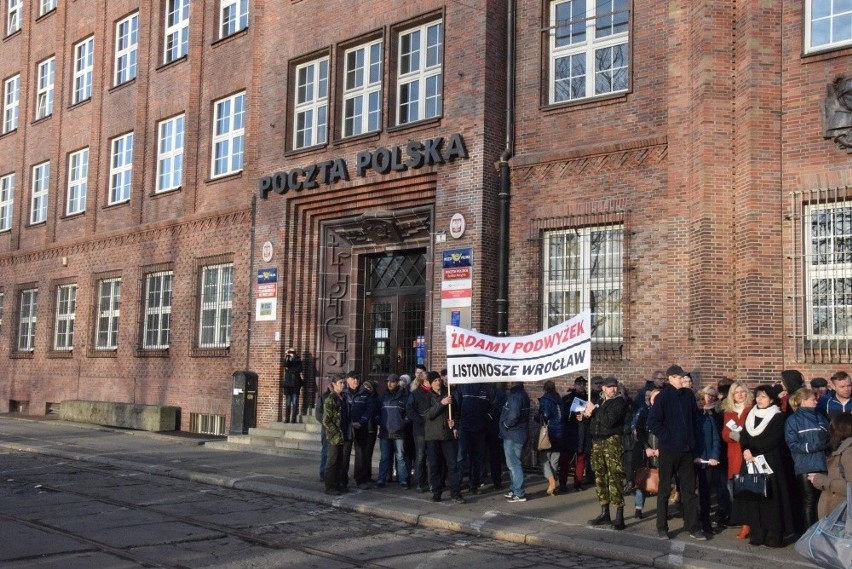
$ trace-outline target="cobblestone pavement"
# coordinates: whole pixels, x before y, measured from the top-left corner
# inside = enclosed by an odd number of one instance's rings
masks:
[[[141,567],[186,568],[206,567],[229,568],[363,568],[426,569],[433,567],[463,567],[467,569],[574,568],[633,568],[641,565],[423,527],[307,501],[165,477],[116,466],[104,465],[13,451],[1,451],[0,456],[0,531],[5,539],[0,551],[0,564],[5,568],[119,569]]]

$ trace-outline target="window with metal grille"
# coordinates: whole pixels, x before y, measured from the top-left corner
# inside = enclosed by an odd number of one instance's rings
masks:
[[[189,431],[194,433],[216,435],[225,435],[225,415],[219,415],[190,413],[190,420]]]
[[[143,345],[144,349],[168,349],[170,340],[170,323],[172,296],[173,271],[165,271],[150,274],[146,276],[145,293],[145,316],[143,334],[144,340]]]
[[[544,255],[542,328],[548,328],[571,318],[585,309],[591,309],[592,342],[621,343],[623,335],[622,312],[623,278],[623,225],[586,227],[549,231],[545,233],[543,248]]]
[[[198,341],[198,348],[225,348],[230,347],[233,285],[233,263],[203,267],[201,281],[201,296]]]
[[[794,334],[797,358],[822,363],[849,363],[852,359],[852,196],[847,188],[822,189],[794,194],[792,207],[793,269],[795,287]]]
[[[59,351],[68,351],[73,349],[74,324],[75,322],[77,284],[66,284],[57,287],[55,320],[54,325],[54,350]]]
[[[18,329],[17,351],[33,351],[36,330],[37,314],[38,288],[28,288],[20,291],[19,296]]]
[[[98,287],[98,297],[97,318],[95,350],[113,350],[117,348],[117,343],[120,313],[121,291],[121,278],[116,278],[100,280]]]
[[[384,289],[425,286],[426,261],[422,253],[412,255],[397,255],[370,257],[368,269],[369,289],[375,292]]]

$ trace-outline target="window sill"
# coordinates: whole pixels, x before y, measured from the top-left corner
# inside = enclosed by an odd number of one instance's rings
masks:
[[[88,103],[90,103],[92,99],[91,95],[87,97],[87,98],[77,102],[72,103],[67,109],[69,111],[76,109],[85,105]]]
[[[57,7],[53,7],[55,8],[52,8],[46,12],[38,16],[35,21],[38,23],[45,19],[46,19],[50,16],[54,15],[57,11]]]
[[[149,198],[153,198],[155,199],[170,196],[168,195],[178,194],[182,192],[182,186],[178,186],[178,187],[165,190],[151,192],[148,195]]]
[[[0,134],[0,139],[16,134],[18,129],[16,128]]]
[[[117,358],[117,348],[104,349],[100,349],[90,348],[88,352],[87,356],[91,358]]]
[[[332,144],[333,147],[337,148],[356,143],[362,143],[366,141],[380,140],[381,130],[377,131],[374,131],[357,135],[350,136],[343,138],[336,139]]]
[[[81,211],[82,212],[67,213],[60,217],[60,220],[63,221],[72,220],[76,218],[83,217],[85,214],[85,210]]]
[[[221,175],[217,177],[204,180],[205,185],[214,185],[218,183],[241,178],[243,174],[243,170],[228,174]]]
[[[121,90],[131,85],[135,84],[136,80],[136,76],[124,82],[116,85],[107,90],[108,93],[113,93]]]
[[[842,57],[848,57],[852,52],[852,44],[846,44],[846,45],[830,47],[801,53],[802,64],[815,63]]]
[[[123,200],[118,202],[110,203],[106,204],[102,206],[102,210],[108,210],[115,209],[119,208],[123,206],[129,206],[131,202],[129,198],[127,200]]]
[[[25,228],[33,228],[41,226],[46,226],[47,221],[43,219],[43,221],[36,222],[25,225]]]
[[[69,359],[73,358],[73,349],[67,350],[49,350],[46,357],[49,359]]]
[[[176,59],[162,64],[154,70],[158,72],[162,71],[177,65],[178,64],[183,62],[188,61],[188,53]]]
[[[417,130],[432,127],[441,123],[443,117],[441,116],[431,118],[395,126],[386,128],[388,133],[395,133],[407,130]]]
[[[626,102],[628,96],[632,91],[629,90],[616,93],[556,103],[543,105],[539,109],[545,112],[572,111],[588,107],[599,106],[602,104],[613,104]]]
[[[52,118],[53,114],[54,113],[50,113],[50,114],[44,116],[44,117],[37,118],[30,124],[34,126],[51,118]]]
[[[22,351],[14,350],[10,352],[9,357],[11,359],[34,359],[34,350],[26,351]]]
[[[170,356],[169,348],[137,348],[135,354],[136,357],[141,358],[169,358]]]
[[[318,153],[323,151],[327,149],[329,143],[325,143],[319,144],[308,147],[301,148],[288,150],[284,154],[285,157],[289,157],[301,155],[307,155],[313,153]]]
[[[7,41],[22,34],[22,28],[20,28],[10,34],[6,35],[3,39],[3,41]]]
[[[196,358],[205,357],[229,357],[230,353],[230,347],[225,347],[223,348],[192,348],[190,355],[190,357]]]
[[[230,41],[247,35],[249,30],[248,26],[231,34],[227,36],[222,37],[214,41],[210,44],[212,48],[216,48]]]

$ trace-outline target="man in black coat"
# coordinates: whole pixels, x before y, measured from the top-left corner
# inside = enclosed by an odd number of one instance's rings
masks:
[[[666,372],[668,383],[659,394],[649,412],[647,423],[649,431],[658,437],[659,445],[659,493],[657,499],[657,529],[659,538],[668,539],[668,504],[673,476],[677,475],[680,482],[684,521],[684,525],[692,538],[703,541],[707,539],[698,520],[698,500],[695,492],[696,484],[694,465],[698,442],[696,434],[700,427],[698,409],[694,392],[690,389],[683,387],[684,370],[679,365],[671,365]]]

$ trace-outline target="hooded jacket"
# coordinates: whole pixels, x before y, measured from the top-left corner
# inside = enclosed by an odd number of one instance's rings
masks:
[[[828,420],[814,408],[800,407],[788,417],[785,423],[785,441],[792,454],[794,465],[794,470],[796,475],[814,472],[827,472],[827,453],[831,448]]]

